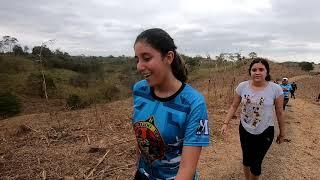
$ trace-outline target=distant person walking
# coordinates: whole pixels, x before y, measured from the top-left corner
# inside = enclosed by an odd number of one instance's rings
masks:
[[[294,94],[297,89],[297,85],[294,81],[291,85],[292,88],[290,92],[291,96],[291,98],[294,98],[295,100],[295,94]]]
[[[288,78],[283,78],[282,80],[282,84],[280,86],[282,87],[284,98],[283,106],[283,110],[285,110],[285,108],[287,105],[289,101],[289,93],[292,89],[291,85],[289,84],[288,83]]]
[[[273,110],[275,109],[280,131],[276,141],[278,144],[283,143],[284,135],[283,108],[283,92],[280,86],[270,81],[270,71],[268,61],[262,58],[255,58],[251,63],[249,69],[249,75],[251,76],[251,80],[241,82],[236,89],[236,95],[225,119],[221,131],[222,135],[225,137],[231,120],[241,102],[241,110],[239,130],[243,162],[243,169],[246,180],[254,180],[259,179],[261,172],[261,166],[263,159],[272,143],[274,138],[274,129]]]

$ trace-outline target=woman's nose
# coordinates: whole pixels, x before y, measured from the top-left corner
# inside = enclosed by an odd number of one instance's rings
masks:
[[[138,61],[137,64],[137,71],[139,72],[143,71],[145,67],[143,63],[144,62]]]

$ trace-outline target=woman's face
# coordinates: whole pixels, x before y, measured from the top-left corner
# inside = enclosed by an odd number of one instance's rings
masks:
[[[252,66],[251,71],[251,77],[253,81],[258,82],[265,81],[265,79],[267,75],[267,71],[265,67],[262,63],[256,63]]]
[[[160,86],[164,81],[167,74],[170,69],[170,64],[166,59],[166,57],[163,57],[160,52],[149,45],[149,44],[142,41],[138,41],[134,46],[135,56],[137,64],[137,70],[148,82],[151,87]]]

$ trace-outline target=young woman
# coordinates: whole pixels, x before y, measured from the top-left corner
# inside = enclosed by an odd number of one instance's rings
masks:
[[[209,142],[209,135],[208,118],[205,100],[203,96],[189,85],[186,84],[187,76],[183,61],[177,52],[176,47],[173,40],[168,33],[161,29],[156,28],[143,31],[137,38],[134,45],[135,56],[137,63],[137,71],[143,75],[144,79],[136,83],[133,88],[134,108],[133,125],[137,142],[138,162],[138,168],[134,179],[165,179],[188,180],[197,179],[196,169],[202,146],[208,146]]]
[[[275,108],[276,115],[278,122],[280,131],[276,141],[279,144],[283,142],[284,134],[284,124],[282,115],[283,113],[283,92],[280,86],[270,81],[270,71],[268,62],[262,58],[256,58],[251,62],[249,69],[249,74],[252,80],[241,82],[236,89],[236,94],[222,127],[221,132],[223,136],[225,136],[231,119],[236,111],[241,102],[241,110],[239,130],[243,159],[243,168],[246,180],[253,180],[258,179],[261,174],[261,165],[264,157],[272,143],[274,136],[274,130],[273,109]]]

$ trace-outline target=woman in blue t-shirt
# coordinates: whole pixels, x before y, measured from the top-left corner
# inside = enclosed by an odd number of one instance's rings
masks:
[[[256,58],[251,62],[249,69],[249,75],[251,76],[251,80],[241,82],[236,89],[236,94],[222,127],[221,132],[223,136],[225,136],[228,128],[229,123],[241,102],[240,122],[239,130],[243,159],[243,169],[246,180],[250,180],[259,179],[261,172],[261,165],[264,157],[272,143],[274,136],[274,129],[273,110],[275,110],[279,126],[280,131],[276,141],[279,144],[283,142],[284,134],[283,111],[282,107],[283,103],[283,92],[281,87],[277,84],[270,81],[270,71],[268,62],[262,58]]]
[[[188,180],[197,179],[196,169],[202,146],[208,146],[209,142],[209,132],[207,111],[204,97],[198,92],[186,83],[187,77],[187,73],[182,60],[176,50],[177,48],[168,33],[161,29],[155,28],[143,31],[136,39],[134,46],[135,56],[137,63],[137,71],[143,75],[144,79],[136,83],[133,88],[134,110],[132,123],[137,141],[137,146],[138,164],[135,179],[165,179]]]

